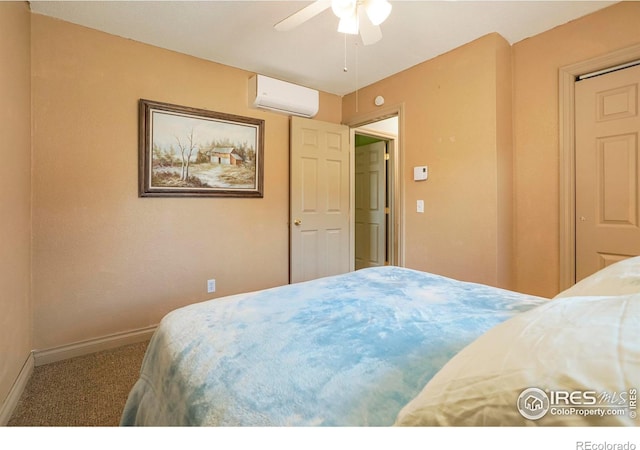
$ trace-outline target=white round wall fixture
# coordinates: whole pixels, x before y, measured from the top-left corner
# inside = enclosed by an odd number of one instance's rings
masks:
[[[382,96],[377,96],[374,100],[375,105],[377,106],[381,106],[383,105],[385,100],[384,99]]]

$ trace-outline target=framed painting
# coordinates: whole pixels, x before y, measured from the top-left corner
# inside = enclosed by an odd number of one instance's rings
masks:
[[[182,196],[189,197],[263,197],[264,120],[140,99],[139,104],[139,197],[161,196],[168,197]]]

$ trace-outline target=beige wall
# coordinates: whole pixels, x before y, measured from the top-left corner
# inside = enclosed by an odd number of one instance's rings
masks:
[[[582,61],[640,43],[640,2],[623,2],[598,12],[513,45],[514,71],[514,132],[515,154],[516,228],[516,256],[514,262],[517,290],[545,296],[553,296],[559,291],[559,189],[558,185],[559,169],[558,72],[560,67]]]
[[[270,287],[288,282],[288,181],[289,117],[247,108],[247,82],[251,73],[146,45],[38,15],[32,15],[32,37],[34,182],[33,249],[34,347],[44,349],[156,324],[168,311],[187,304],[234,293]],[[264,198],[138,198],[138,102],[141,98],[265,119]],[[320,120],[340,122],[340,97],[322,94]],[[217,280],[217,293],[206,293],[206,279]]]
[[[498,35],[490,35],[360,90],[358,94],[359,104],[356,112],[355,93],[344,98],[343,117],[347,123],[375,113],[374,98],[378,95],[385,97],[385,108],[404,105],[404,165],[406,266],[455,277],[491,284],[549,297],[559,291],[559,231],[558,68],[629,46],[640,42],[640,2],[623,2],[510,46]],[[412,166],[427,164],[430,169],[429,180],[423,183],[412,182]],[[425,214],[415,213],[416,199],[425,199]]]
[[[346,97],[343,103],[343,120],[350,122],[375,113],[374,98],[378,95],[385,97],[385,109],[403,104],[405,121],[401,132],[404,167],[404,178],[401,182],[405,193],[405,266],[462,279],[507,287],[511,286],[511,256],[513,239],[511,137],[511,50],[507,42],[497,34],[491,34],[450,52],[360,90]],[[429,179],[423,182],[413,182],[413,166],[429,165]],[[416,202],[419,198],[425,200],[425,214],[416,213]],[[356,113],[356,97],[359,102]]]
[[[30,93],[30,17],[28,4],[24,2],[0,2],[0,81],[0,178],[0,406],[2,405],[32,349],[30,291],[31,188]]]

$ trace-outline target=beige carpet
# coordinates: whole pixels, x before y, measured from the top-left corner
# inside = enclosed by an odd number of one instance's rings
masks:
[[[148,342],[143,342],[37,367],[36,368],[7,426],[117,426],[129,392],[138,377],[141,364]]]

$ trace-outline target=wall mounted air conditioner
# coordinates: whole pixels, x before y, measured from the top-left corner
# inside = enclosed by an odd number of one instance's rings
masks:
[[[315,90],[301,86],[257,74],[253,76],[249,79],[249,107],[265,109],[292,115],[300,116],[310,118],[315,116],[319,109],[319,92]]]

